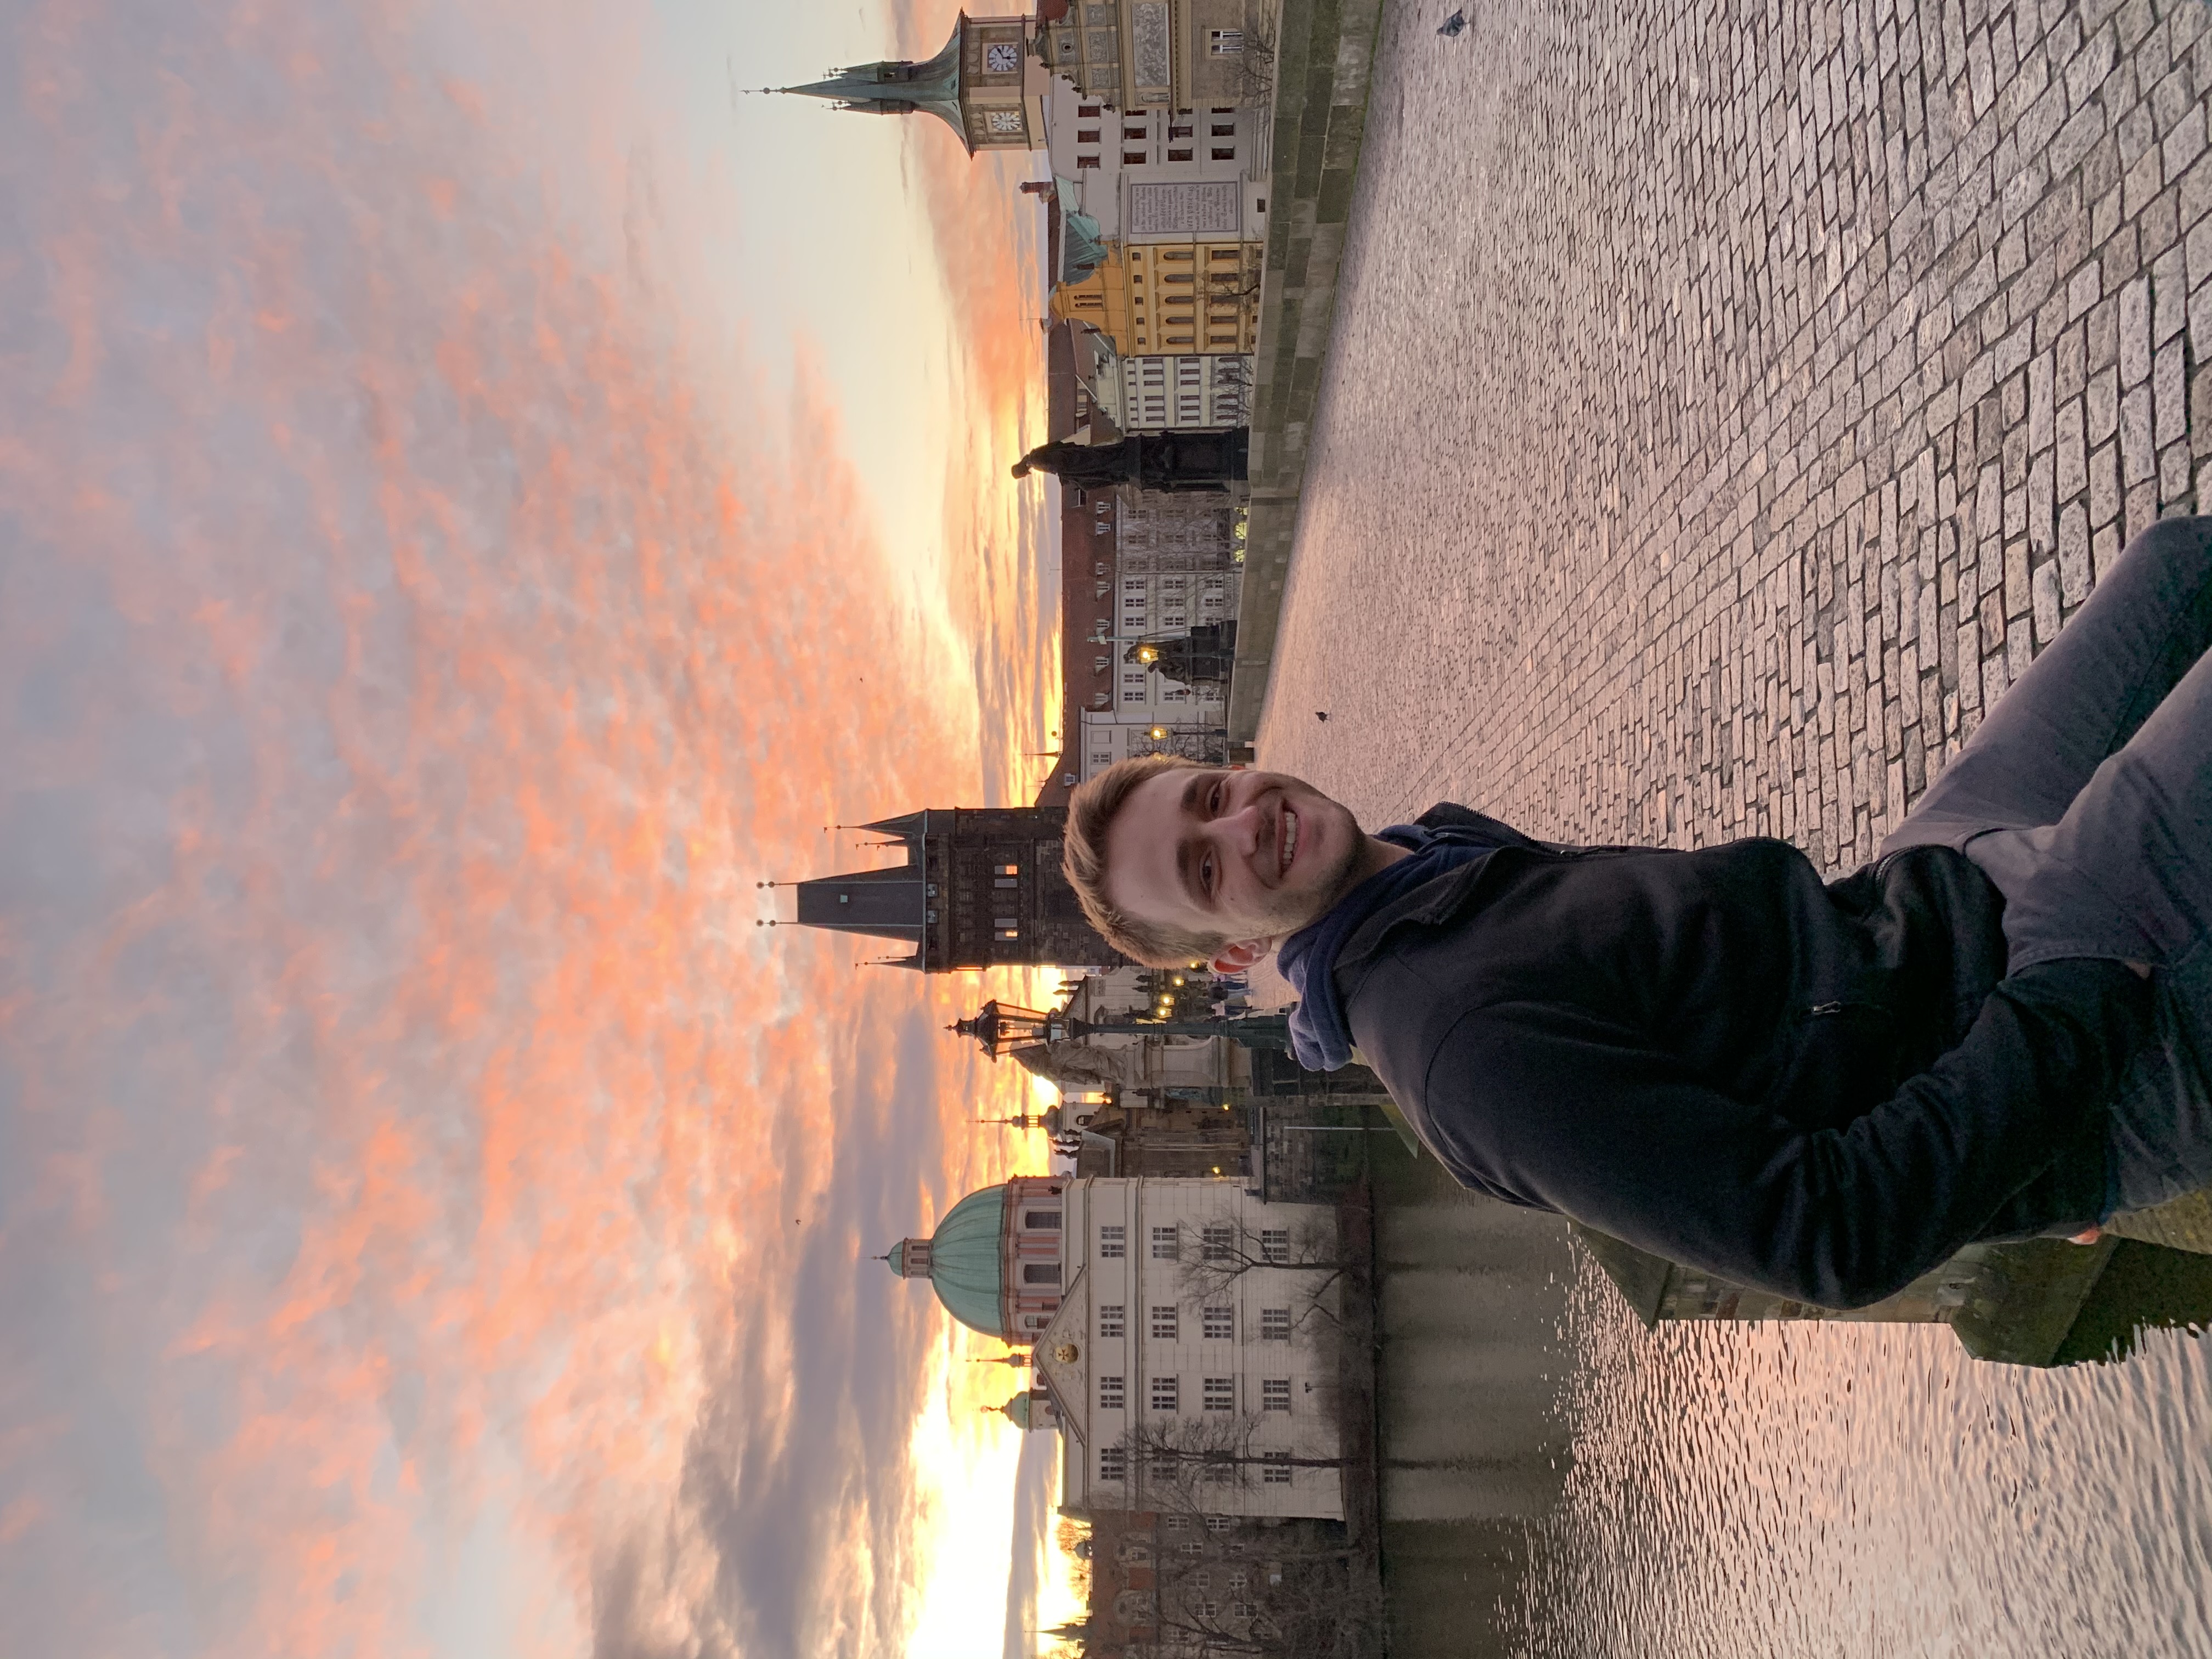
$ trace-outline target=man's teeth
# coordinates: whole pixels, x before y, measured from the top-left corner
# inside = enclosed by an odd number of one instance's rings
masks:
[[[1295,813],[1286,811],[1284,815],[1285,830],[1281,856],[1282,866],[1286,869],[1294,858],[1297,847],[1298,832],[1298,821]]]

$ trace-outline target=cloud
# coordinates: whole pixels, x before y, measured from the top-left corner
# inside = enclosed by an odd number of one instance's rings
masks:
[[[1011,1569],[1006,1605],[1002,1649],[1006,1659],[1024,1659],[1035,1650],[1042,1584],[1039,1567],[1053,1544],[1052,1534],[1059,1481],[1060,1446],[1058,1435],[1040,1432],[1025,1435],[1021,1455],[1011,1540]]]
[[[528,1647],[617,1652],[893,1651],[911,1620],[934,1510],[915,1425],[967,1391],[929,1298],[863,1260],[1003,1162],[963,1138],[974,1103],[1022,1087],[951,1048],[936,1029],[971,988],[850,969],[845,940],[757,931],[756,882],[836,860],[822,823],[1008,785],[979,742],[979,691],[1021,708],[1040,611],[1020,581],[1033,550],[1005,492],[955,480],[956,517],[994,543],[975,573],[918,611],[868,523],[838,418],[804,351],[790,384],[771,383],[708,323],[678,229],[692,188],[622,72],[637,52],[579,9],[461,17],[403,6],[74,10],[58,3],[7,21],[29,94],[0,118],[18,212],[1,234],[0,404],[0,1316],[19,1334],[0,1365],[0,1583],[22,1653],[373,1655],[425,1651],[461,1606]],[[457,1568],[486,1531],[512,1589]]]

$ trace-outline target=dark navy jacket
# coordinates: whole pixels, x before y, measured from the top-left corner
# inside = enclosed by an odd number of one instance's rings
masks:
[[[1881,1300],[1973,1239],[2079,1229],[2100,1219],[2105,1188],[2105,1103],[2149,1031],[2149,989],[2121,963],[2071,959],[2006,976],[2001,896],[1970,860],[1946,848],[1914,848],[1826,885],[1801,851],[1777,840],[1748,840],[1701,850],[1559,848],[1516,841],[1469,869],[1431,881],[1378,911],[1343,945],[1334,970],[1353,1039],[1431,1148],[1463,1184],[1509,1201],[1554,1210],[1659,1255],[1802,1301],[1844,1309]],[[1461,807],[1441,806],[1421,823],[1492,823]]]

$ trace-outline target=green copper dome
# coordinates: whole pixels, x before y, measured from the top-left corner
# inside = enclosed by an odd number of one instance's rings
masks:
[[[1023,1430],[1029,1431],[1033,1425],[1031,1395],[1026,1390],[1012,1397],[1002,1408],[1004,1414]]]
[[[1003,1186],[992,1186],[967,1195],[945,1218],[932,1237],[929,1276],[943,1305],[957,1320],[976,1331],[1004,1339],[1007,1334],[1003,1315],[1003,1269],[1002,1243],[1005,1224],[1006,1194]]]

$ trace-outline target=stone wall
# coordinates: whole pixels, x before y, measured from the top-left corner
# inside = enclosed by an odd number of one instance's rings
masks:
[[[1227,721],[1232,747],[1255,737],[1264,702],[1305,468],[1308,434],[1332,329],[1339,267],[1365,123],[1370,71],[1382,10],[1381,0],[1284,0],[1273,22],[1256,31],[1255,48],[1271,54],[1275,86],[1267,252],[1261,295],[1251,428],[1250,489],[1246,577],[1240,602],[1237,672],[1231,690]]]

